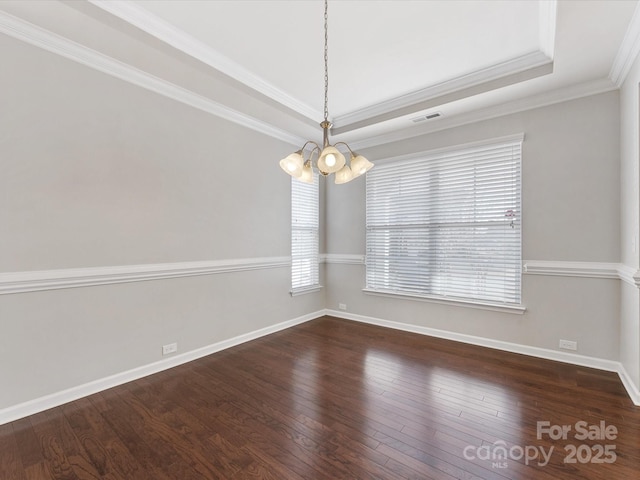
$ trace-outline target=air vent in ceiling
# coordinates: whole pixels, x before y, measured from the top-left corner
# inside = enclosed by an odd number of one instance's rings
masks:
[[[423,115],[412,119],[412,122],[417,123],[428,120],[431,120],[442,116],[443,115],[439,112],[435,112],[427,115]]]

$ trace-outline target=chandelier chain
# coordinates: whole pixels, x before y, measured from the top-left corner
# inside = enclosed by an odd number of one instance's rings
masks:
[[[289,155],[280,161],[280,167],[287,173],[305,183],[314,183],[315,173],[319,173],[326,177],[334,172],[335,175],[335,184],[345,183],[367,172],[374,165],[363,156],[356,153],[344,142],[340,141],[332,145],[329,138],[332,125],[329,119],[328,101],[329,91],[328,50],[328,0],[324,0],[324,121],[320,123],[323,134],[322,145],[313,141],[308,141],[297,151]],[[350,157],[349,163],[344,155],[337,147],[342,147],[347,150]],[[305,154],[305,148],[311,144],[313,148]]]
[[[328,48],[328,0],[325,0],[324,21],[324,31],[325,35],[324,40],[324,118],[325,122],[328,121],[329,112],[328,111]]]

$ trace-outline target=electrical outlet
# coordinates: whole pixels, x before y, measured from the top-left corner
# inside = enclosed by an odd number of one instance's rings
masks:
[[[560,340],[559,343],[559,348],[570,350],[577,350],[577,342],[573,341],[565,340]]]
[[[346,311],[347,309],[347,305],[343,303],[339,303],[338,306],[339,310]]]
[[[177,352],[178,348],[176,343],[170,343],[172,344],[163,345],[162,350],[162,355],[166,355]]]

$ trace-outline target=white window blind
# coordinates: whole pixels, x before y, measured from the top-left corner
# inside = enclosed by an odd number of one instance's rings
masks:
[[[380,162],[366,176],[366,279],[367,289],[381,292],[506,304],[519,304],[521,300],[521,192],[520,173],[522,136],[515,140],[429,155],[422,158],[388,163]]]
[[[313,184],[304,183],[294,178],[291,179],[292,222],[292,235],[291,239],[292,261],[291,271],[292,281],[292,292],[301,291],[319,286],[319,186],[318,175],[315,173]]]

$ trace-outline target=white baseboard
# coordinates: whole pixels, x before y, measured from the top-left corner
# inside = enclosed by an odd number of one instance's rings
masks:
[[[0,426],[19,419],[90,395],[162,371],[282,330],[307,322],[325,315],[430,336],[552,360],[609,371],[617,372],[633,403],[640,406],[640,391],[634,383],[622,364],[618,362],[556,351],[452,332],[402,323],[366,316],[328,309],[324,309],[207,346],[107,377],[5,408],[0,410]]]
[[[90,395],[146,376],[151,375],[229,348],[306,322],[322,316],[326,313],[321,310],[229,339],[149,364],[93,381],[9,407],[0,410],[0,426],[19,419]]]
[[[575,354],[556,351],[548,349],[507,342],[498,340],[414,325],[340,311],[327,309],[324,314],[340,318],[400,330],[474,345],[556,361],[618,373],[623,384],[634,404],[640,406],[640,393],[620,362]]]
[[[629,375],[622,363],[619,364],[618,374],[625,388],[631,399],[636,406],[640,406],[640,389],[635,384]]]

